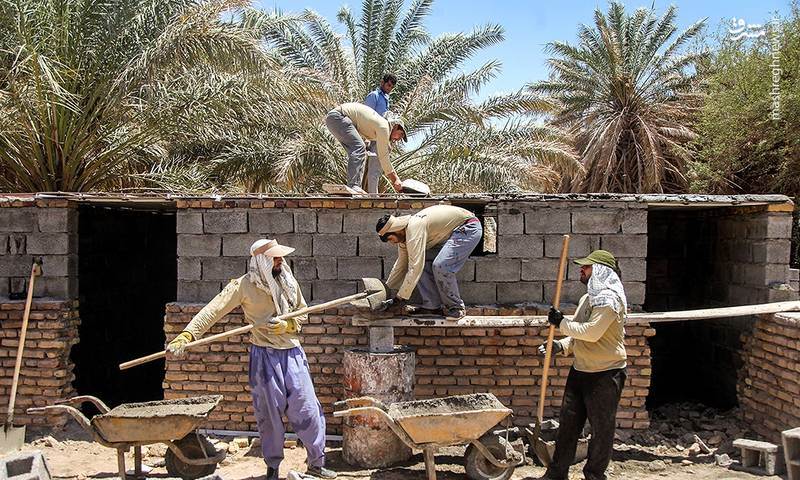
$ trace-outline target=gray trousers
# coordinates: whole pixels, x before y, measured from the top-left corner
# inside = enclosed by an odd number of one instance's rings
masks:
[[[330,132],[341,144],[347,152],[348,157],[347,176],[347,187],[361,187],[367,154],[365,143],[355,127],[352,120],[337,110],[332,110],[327,115],[325,121],[327,127]]]
[[[437,309],[443,307],[447,309],[465,309],[465,304],[461,298],[456,277],[456,273],[463,267],[471,253],[479,242],[482,236],[482,226],[480,222],[470,222],[462,225],[455,229],[448,240],[442,246],[435,258],[430,255],[426,255],[426,263],[418,283],[418,287],[422,300],[422,307],[429,309]]]
[[[382,167],[377,155],[377,142],[370,142],[370,143],[367,155],[368,160],[367,163],[367,193],[374,194],[378,193],[378,187],[382,172]]]

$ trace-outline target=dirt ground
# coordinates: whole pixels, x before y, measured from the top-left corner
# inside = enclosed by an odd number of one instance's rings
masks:
[[[697,455],[669,453],[657,454],[653,448],[637,446],[618,445],[608,473],[610,479],[631,479],[722,480],[747,479],[776,480],[783,477],[764,477],[715,465],[714,455]],[[73,429],[62,432],[37,432],[32,442],[25,445],[25,450],[42,450],[54,478],[85,480],[117,477],[116,451],[88,441],[84,433]],[[328,449],[328,466],[339,472],[339,478],[351,480],[422,480],[426,479],[422,455],[418,454],[405,464],[392,468],[377,470],[358,470],[342,462],[340,447]],[[235,439],[214,439],[218,448],[228,447],[229,455],[216,472],[225,480],[263,479],[266,471],[258,446],[237,448]],[[464,447],[454,447],[440,451],[436,456],[438,480],[465,479],[463,464]],[[295,447],[285,449],[285,459],[281,468],[281,479],[292,469],[301,472],[305,470],[305,449]],[[163,448],[146,448],[144,463],[155,467],[146,474],[148,478],[169,478],[163,464]],[[512,478],[516,480],[539,478],[544,472],[542,467],[528,465],[518,468]],[[577,464],[570,472],[570,480],[583,478],[581,471],[582,464]],[[133,469],[132,453],[127,460],[128,469]]]

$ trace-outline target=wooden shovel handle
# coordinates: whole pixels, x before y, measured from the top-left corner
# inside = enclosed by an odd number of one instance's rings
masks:
[[[546,347],[545,357],[543,365],[543,370],[538,407],[537,417],[539,425],[543,422],[544,405],[546,394],[553,342],[554,338],[555,326],[550,323]],[[569,242],[570,238],[569,235],[564,235],[561,254],[559,262],[558,274],[555,293],[552,304],[554,308],[558,309],[560,305],[560,300],[563,281],[566,266]]]
[[[35,277],[41,274],[41,270],[38,259],[32,265],[26,301],[19,340],[11,389],[9,400],[6,425],[10,428],[13,423],[13,419],[16,395],[21,367],[28,323],[29,319],[32,302],[32,298],[35,281]]]

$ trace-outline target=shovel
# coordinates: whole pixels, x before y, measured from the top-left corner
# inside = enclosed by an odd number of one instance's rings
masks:
[[[549,466],[552,460],[546,444],[542,440],[540,435],[542,427],[544,412],[544,405],[547,387],[549,369],[550,365],[555,328],[554,324],[550,324],[549,329],[545,355],[538,407],[537,417],[532,438],[534,452],[543,466]],[[569,235],[564,235],[561,254],[559,263],[557,280],[555,293],[552,304],[554,308],[558,309],[560,304],[560,299],[564,275],[567,259],[568,247],[570,238]]]
[[[25,437],[25,426],[19,427],[13,427],[13,421],[15,402],[19,378],[28,323],[32,301],[32,297],[34,288],[35,277],[41,275],[41,259],[35,259],[32,266],[23,318],[19,340],[13,377],[7,412],[7,418],[0,435],[0,454],[4,454],[19,449],[23,446]]]
[[[299,309],[273,318],[272,321],[277,321],[326,310],[335,306],[360,300],[365,300],[371,309],[376,310],[386,298],[386,290],[382,282],[375,278],[362,278],[365,291],[320,304]],[[248,325],[190,342],[185,345],[187,349],[197,346],[203,345],[235,335],[243,334],[250,331],[254,325]],[[168,351],[164,350],[120,364],[119,369],[123,370],[165,357]]]

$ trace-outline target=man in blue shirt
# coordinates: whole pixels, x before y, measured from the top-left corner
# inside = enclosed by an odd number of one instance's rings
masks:
[[[397,83],[397,77],[389,72],[383,75],[379,88],[369,93],[365,99],[364,103],[382,116],[389,110],[389,95]],[[368,193],[378,193],[378,185],[382,170],[378,159],[376,150],[377,146],[376,142],[370,142],[368,154],[367,171],[367,189]]]

